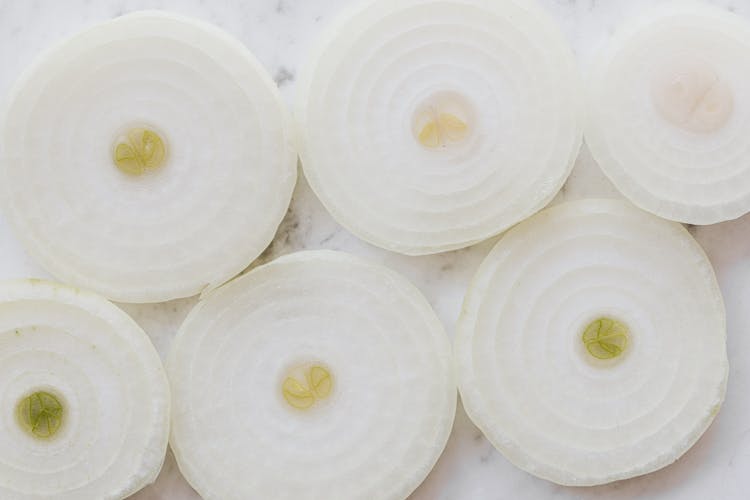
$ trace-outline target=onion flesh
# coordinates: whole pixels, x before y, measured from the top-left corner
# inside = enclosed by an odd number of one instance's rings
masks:
[[[300,156],[306,177],[318,197],[338,222],[366,241],[387,249],[410,255],[428,254],[465,247],[501,232],[546,205],[562,186],[574,163],[582,138],[582,110],[576,64],[565,38],[544,11],[529,2],[509,0],[370,1],[344,15],[330,27],[310,57],[311,62],[299,78],[295,112]]]
[[[286,211],[296,179],[296,160],[286,114],[275,85],[260,64],[241,43],[213,26],[174,15],[148,11],[130,14],[94,26],[57,45],[40,58],[15,86],[0,126],[0,202],[19,239],[38,262],[61,281],[97,291],[114,300],[125,302],[155,302],[193,295],[223,283],[241,271],[267,247]]]
[[[722,298],[711,266],[699,245],[680,224],[665,221],[616,200],[586,200],[562,204],[544,211],[507,232],[479,268],[466,296],[454,346],[460,393],[466,411],[491,442],[513,463],[532,474],[565,485],[595,485],[644,474],[672,463],[691,447],[711,423],[724,398],[728,372],[725,313]]]
[[[172,447],[182,473],[204,499],[273,498],[277,500],[336,498],[371,500],[404,499],[422,482],[443,450],[453,423],[456,400],[449,342],[441,324],[420,292],[401,276],[385,268],[339,252],[309,251],[288,255],[260,267],[206,295],[186,319],[177,336],[167,365],[173,392]]]
[[[169,421],[169,387],[159,357],[148,337],[130,317],[100,296],[62,285],[35,280],[0,282],[0,398],[0,499],[37,500],[123,499],[154,481],[163,463],[167,445]]]
[[[635,204],[661,217],[692,224],[710,224],[736,218],[750,211],[750,142],[747,125],[750,120],[750,24],[740,17],[717,7],[687,3],[661,6],[623,26],[593,67],[590,78],[586,140],[594,157],[618,189]]]

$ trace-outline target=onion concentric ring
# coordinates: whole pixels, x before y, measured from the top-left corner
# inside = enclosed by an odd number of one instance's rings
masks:
[[[169,389],[161,362],[148,337],[129,316],[100,296],[61,285],[33,280],[0,283],[0,498],[18,500],[41,500],[122,499],[154,481],[163,463],[167,445],[169,421]]]
[[[641,208],[669,219],[692,224],[709,224],[735,218],[750,211],[750,31],[750,24],[739,16],[715,7],[689,3],[681,5],[662,6],[621,28],[592,70],[590,81],[586,138],[593,155],[607,175],[624,195]]]
[[[287,209],[296,177],[296,164],[287,117],[274,83],[244,45],[219,29],[203,23],[159,12],[134,13],[91,27],[56,46],[37,61],[16,85],[0,127],[0,200],[16,233],[33,256],[59,280],[96,291],[122,302],[153,302],[192,295],[223,283],[244,268],[267,247]]]
[[[428,474],[446,444],[454,417],[456,398],[449,342],[440,322],[420,292],[403,277],[383,267],[338,252],[320,251],[291,254],[258,268],[206,295],[188,316],[177,335],[167,367],[173,391],[172,446],[182,473],[204,499],[272,498],[280,500],[343,498],[350,500],[403,500]]]
[[[577,70],[567,42],[549,17],[532,3],[513,0],[372,0],[332,25],[311,57],[312,62],[298,80],[297,117],[300,157],[310,185],[336,220],[358,236],[383,248],[411,255],[429,254],[463,247],[497,234],[543,207],[559,190],[571,170],[581,142],[582,123]]]
[[[643,474],[670,464],[692,446],[713,420],[724,398],[728,371],[725,315],[722,298],[711,266],[699,245],[681,225],[658,218],[619,200],[585,200],[552,207],[508,231],[481,265],[467,293],[454,347],[460,392],[467,413],[491,441],[512,463],[533,474],[564,485],[594,485]]]

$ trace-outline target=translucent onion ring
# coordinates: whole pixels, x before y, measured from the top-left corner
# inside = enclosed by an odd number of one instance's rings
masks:
[[[177,335],[167,367],[173,391],[172,447],[182,473],[204,499],[272,498],[276,500],[307,500],[336,497],[351,500],[403,500],[422,482],[442,452],[453,424],[456,401],[449,342],[442,326],[422,294],[403,277],[383,267],[338,252],[312,251],[290,254],[255,269],[205,296],[188,316]]]
[[[724,398],[728,372],[725,311],[713,270],[701,248],[682,226],[641,211],[622,200],[586,200],[563,204],[546,210],[508,231],[480,266],[466,296],[454,346],[460,393],[467,413],[491,441],[513,464],[535,475],[563,485],[596,485],[647,473],[672,463],[691,447],[711,423]]]
[[[299,78],[295,111],[300,155],[309,184],[336,220],[361,238],[380,247],[410,255],[429,254],[468,246],[502,231],[542,208],[559,190],[571,170],[582,139],[582,118],[576,63],[564,37],[546,13],[532,3],[513,0],[371,0],[334,22],[311,55],[311,62]]]
[[[129,316],[100,296],[62,285],[34,280],[0,282],[0,499],[39,500],[123,499],[155,480],[165,457],[169,427],[169,388],[161,362],[147,335]],[[38,426],[40,416],[48,421],[37,427],[26,425],[32,422]]]
[[[750,25],[745,19],[717,7],[688,3],[661,6],[621,27],[593,67],[590,77],[586,139],[594,157],[618,189],[636,205],[664,218],[692,224],[710,224],[736,218],[750,211]]]
[[[47,51],[17,83],[0,126],[0,204],[25,247],[46,269],[62,281],[95,290],[115,300],[126,302],[154,302],[192,295],[219,285],[244,269],[269,244],[288,206],[296,177],[296,161],[286,114],[275,85],[255,58],[240,42],[211,25],[160,12],[140,12],[95,25]]]

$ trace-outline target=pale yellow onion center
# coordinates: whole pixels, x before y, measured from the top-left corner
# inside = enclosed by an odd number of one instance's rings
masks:
[[[437,92],[426,99],[413,111],[412,122],[412,129],[415,139],[422,147],[432,150],[440,150],[464,142],[471,133],[475,119],[472,107],[464,97],[454,92]]]
[[[291,370],[283,380],[281,389],[283,397],[289,405],[298,410],[305,410],[310,408],[317,402],[326,399],[331,393],[333,386],[333,378],[330,372],[326,367],[317,364],[306,367],[299,367]]]
[[[426,121],[418,135],[418,139],[421,144],[428,148],[435,148],[446,145],[451,142],[457,142],[462,140],[466,135],[468,127],[466,123],[459,118],[449,113],[440,113],[433,109],[432,115]]]
[[[148,171],[154,170],[164,165],[167,154],[165,143],[161,136],[153,130],[143,127],[133,127],[119,137],[116,141],[113,153],[113,160],[116,167],[121,171],[127,174],[136,176],[141,175]]]

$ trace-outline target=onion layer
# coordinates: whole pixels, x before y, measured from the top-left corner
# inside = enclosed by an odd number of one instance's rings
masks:
[[[750,211],[750,140],[748,134],[750,119],[750,25],[738,16],[715,7],[689,4],[664,6],[621,29],[591,72],[586,140],[595,158],[607,175],[624,195],[640,207],[665,218],[693,224],[709,224],[735,218]]]
[[[456,400],[448,339],[438,319],[420,292],[400,275],[382,267],[335,251],[298,252],[257,268],[205,296],[186,319],[175,340],[167,369],[174,393],[171,444],[183,474],[204,499],[272,498],[279,500],[338,498],[370,500],[403,499],[424,479],[443,450],[453,423]]]
[[[588,200],[563,204],[544,211],[506,233],[479,268],[466,297],[456,336],[455,353],[461,397],[468,414],[497,448],[514,464],[531,473],[563,485],[594,485],[643,474],[670,464],[691,447],[713,420],[724,398],[728,371],[724,306],[713,271],[702,249],[681,225],[663,220],[616,200]]]
[[[299,80],[296,112],[301,160],[310,185],[336,220],[360,237],[383,248],[411,255],[426,254],[464,247],[498,233],[540,209],[556,194],[570,172],[581,142],[582,128],[575,62],[565,40],[550,18],[532,3],[513,0],[380,0],[370,2],[332,25],[311,58],[313,62]]]
[[[296,177],[296,156],[291,146],[286,116],[274,83],[244,46],[213,26],[162,13],[146,12],[127,15],[85,30],[46,53],[21,79],[14,90],[0,130],[0,200],[13,227],[32,255],[49,271],[63,281],[99,291],[110,298],[126,302],[152,302],[192,295],[222,283],[244,269],[269,244],[288,206]]]
[[[129,316],[98,295],[52,283],[28,280],[0,283],[0,458],[0,498],[18,500],[43,500],[119,499],[127,497],[155,479],[161,467],[166,452],[169,418],[169,389],[160,360],[148,337]]]

